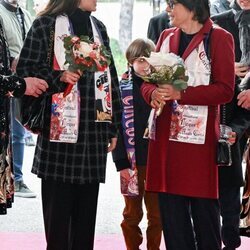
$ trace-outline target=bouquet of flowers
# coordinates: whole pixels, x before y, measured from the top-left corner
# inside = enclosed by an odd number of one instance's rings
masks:
[[[148,68],[145,71],[145,75],[139,75],[144,81],[157,84],[158,85],[165,84],[169,84],[178,90],[182,90],[187,88],[188,75],[186,75],[186,71],[184,62],[182,58],[172,53],[151,52],[150,57],[143,57],[149,64]]]
[[[64,37],[64,46],[66,55],[65,56],[65,64],[68,65],[68,70],[75,72],[79,70],[83,72],[84,71],[96,72],[97,71],[104,71],[109,65],[111,61],[111,55],[104,45],[93,42],[86,36],[81,36],[79,37],[71,35]],[[66,96],[71,90],[73,85],[69,84],[65,91],[63,96]]]
[[[178,56],[173,53],[151,52],[150,57],[143,57],[148,63],[148,68],[144,69],[145,74],[139,75],[144,81],[158,85],[168,84],[173,85],[174,89],[181,90],[186,89],[187,87],[188,76],[186,75],[186,71],[184,62],[182,58]],[[162,108],[161,106],[157,113],[158,116],[161,112]]]

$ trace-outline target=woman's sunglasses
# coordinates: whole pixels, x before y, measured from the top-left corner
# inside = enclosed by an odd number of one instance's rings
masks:
[[[179,3],[178,2],[174,0],[166,0],[166,2],[170,9],[173,9],[175,4]]]

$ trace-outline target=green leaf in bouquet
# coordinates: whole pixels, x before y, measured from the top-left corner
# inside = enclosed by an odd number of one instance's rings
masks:
[[[104,45],[100,45],[100,49],[102,56],[104,56],[106,60],[108,65],[110,65],[111,61],[111,54]]]
[[[175,71],[174,70],[172,78],[175,79],[179,79],[184,77],[185,75],[185,67],[184,69],[183,65],[177,65]]]
[[[65,64],[69,63],[70,64],[73,62],[72,55],[69,53],[65,53]]]
[[[81,35],[80,38],[80,40],[86,42],[90,44],[93,43],[89,38],[88,36]]]
[[[64,43],[64,47],[66,50],[70,50],[72,46],[73,45],[71,41],[72,37],[73,36],[68,36],[63,39]]]
[[[77,66],[73,64],[69,64],[68,70],[74,72],[78,70],[78,67]]]
[[[173,86],[175,89],[181,91],[179,90],[183,90],[186,89],[188,85],[187,86],[187,82],[181,79],[178,79],[174,80],[172,84],[173,84]]]
[[[183,80],[186,82],[188,82],[189,77],[186,75],[183,77]]]

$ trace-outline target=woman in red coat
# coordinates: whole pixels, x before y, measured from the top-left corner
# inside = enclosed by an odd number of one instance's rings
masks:
[[[187,90],[177,91],[170,85],[158,86],[144,82],[141,88],[144,98],[152,107],[157,109],[162,101],[165,105],[162,112],[155,122],[156,129],[155,140],[150,140],[149,149],[146,189],[150,191],[159,192],[159,198],[164,235],[167,250],[186,250],[201,249],[214,250],[221,249],[220,226],[218,195],[218,169],[216,163],[216,149],[219,133],[219,126],[218,105],[229,102],[233,98],[234,82],[234,46],[232,36],[224,30],[218,27],[214,27],[209,17],[209,7],[208,0],[169,0],[167,9],[173,28],[163,31],[159,39],[156,50],[166,53],[172,52],[182,57],[185,62],[189,78]]]

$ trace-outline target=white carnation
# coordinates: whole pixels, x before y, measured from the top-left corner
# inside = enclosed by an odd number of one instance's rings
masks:
[[[151,65],[156,68],[163,65],[169,66],[171,67],[177,64],[182,63],[182,58],[173,53],[169,53],[155,52],[151,52],[150,57],[144,57],[145,60]]]
[[[91,44],[86,43],[88,42],[81,41],[80,44],[79,48],[76,49],[74,48],[73,52],[75,56],[81,56],[81,55],[85,58],[89,56],[90,52],[93,50]]]

